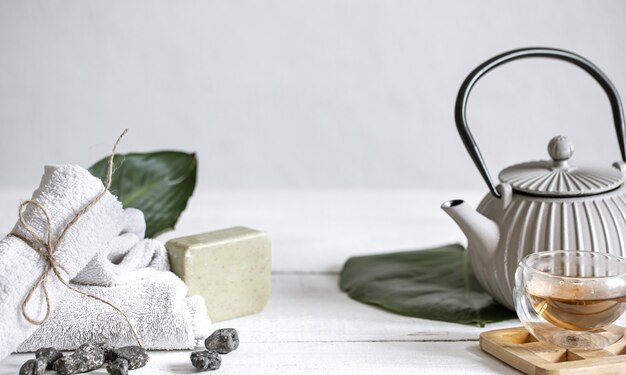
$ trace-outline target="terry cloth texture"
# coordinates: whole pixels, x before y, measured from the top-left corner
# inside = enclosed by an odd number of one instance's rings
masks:
[[[193,349],[196,345],[196,339],[207,337],[208,325],[207,313],[202,296],[186,297],[187,289],[184,283],[171,272],[159,272],[155,271],[152,275],[130,283],[112,286],[77,286],[81,289],[112,302],[126,313],[134,324],[145,348],[157,350],[182,349]],[[54,347],[60,350],[72,350],[86,342],[105,342],[109,345],[117,347],[137,344],[124,318],[109,306],[91,298],[75,293],[68,293],[47,322],[42,326],[18,348],[17,352],[31,352],[43,347]]]
[[[127,216],[127,227],[136,229],[132,233],[128,232],[111,241],[108,254],[100,251],[72,281],[73,286],[113,303],[123,311],[134,323],[143,345],[147,349],[161,350],[176,349],[194,349],[197,341],[209,335],[210,324],[203,298],[199,296],[186,297],[188,289],[178,277],[171,273],[165,248],[161,242],[150,239],[144,239],[145,223],[143,215],[139,210],[126,209],[133,214]],[[36,351],[40,347],[54,347],[60,350],[72,350],[86,342],[103,342],[117,347],[137,344],[124,317],[109,306],[92,298],[76,293],[68,293],[49,320],[18,348],[18,352]]]
[[[57,250],[57,261],[67,272],[64,277],[71,280],[72,286],[98,296],[117,306],[133,321],[145,347],[149,349],[187,349],[195,347],[195,340],[207,336],[210,323],[201,296],[185,297],[187,289],[184,283],[170,272],[164,245],[155,240],[144,239],[145,223],[142,213],[135,209],[123,209],[116,197],[108,193],[72,226]],[[108,342],[112,345],[136,345],[127,322],[121,314],[102,302],[69,290],[53,276],[48,277],[47,288],[53,310],[48,320],[39,326],[27,322],[21,314],[20,305],[33,283],[42,272],[44,263],[38,253],[15,236],[8,236],[0,242],[0,320],[0,359],[15,351],[33,351],[44,346],[54,346],[60,349],[74,349],[86,341]],[[42,204],[51,214],[54,238],[79,209],[83,207],[104,188],[101,181],[80,166],[47,166],[40,186],[34,193],[32,199]],[[45,219],[40,211],[30,206],[24,213],[25,220],[40,236],[45,237]],[[28,311],[32,317],[43,319],[46,304],[39,289],[28,305]],[[18,223],[13,231],[25,236],[29,236]]]

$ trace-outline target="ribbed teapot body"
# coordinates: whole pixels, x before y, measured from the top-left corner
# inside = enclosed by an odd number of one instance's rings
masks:
[[[583,197],[561,198],[550,198],[514,193],[508,206],[502,209],[499,199],[490,194],[483,199],[477,211],[499,224],[500,236],[497,249],[489,261],[484,262],[479,253],[486,249],[475,249],[470,242],[468,250],[472,267],[479,282],[495,299],[509,308],[513,308],[512,292],[514,285],[514,274],[520,260],[527,255],[536,252],[552,250],[588,250],[608,253],[620,256],[626,256],[626,187],[623,186],[615,190],[601,194]]]

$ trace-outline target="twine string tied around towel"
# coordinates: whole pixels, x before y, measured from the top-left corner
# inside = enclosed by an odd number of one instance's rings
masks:
[[[138,333],[131,319],[116,305],[93,294],[74,287],[61,275],[60,271],[67,272],[63,266],[57,262],[56,252],[69,229],[96,204],[101,200],[109,189],[112,181],[114,158],[117,146],[129,129],[125,129],[114,144],[108,163],[106,179],[103,191],[96,196],[86,205],[74,215],[70,221],[65,225],[55,240],[52,234],[52,223],[50,214],[46,208],[38,202],[33,200],[26,200],[19,205],[19,222],[32,238],[28,238],[16,233],[10,234],[23,241],[40,255],[44,262],[43,271],[29,290],[21,305],[21,312],[24,318],[32,324],[41,325],[49,318],[51,311],[50,298],[46,285],[48,277],[52,274],[65,286],[70,290],[101,302],[116,310],[127,322],[134,337],[139,346],[143,346]],[[35,207],[43,213],[45,220],[46,237],[42,238],[24,219],[24,211],[30,205]],[[26,310],[28,304],[37,289],[41,289],[44,299],[46,308],[44,317],[40,320],[30,316]]]

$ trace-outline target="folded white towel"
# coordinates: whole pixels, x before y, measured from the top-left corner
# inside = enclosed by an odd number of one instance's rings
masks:
[[[204,340],[211,332],[211,321],[207,311],[205,301],[203,297],[199,295],[193,295],[184,299],[192,319],[191,324],[196,342],[196,346],[201,345],[200,340]]]
[[[169,263],[164,245],[156,240],[144,239],[145,221],[142,211],[127,209],[133,214],[125,215],[125,228],[136,228],[116,238],[108,248],[109,253],[100,251],[72,281],[72,285],[115,304],[133,321],[146,349],[190,349],[196,347],[196,339],[205,338],[209,333],[210,324],[203,298],[199,296],[185,297],[188,287],[169,270]],[[18,351],[32,351],[43,345],[70,350],[90,340],[102,341],[114,346],[135,345],[135,340],[130,334],[128,324],[121,315],[102,303],[91,299],[86,301],[79,293],[74,296],[69,295],[55,311],[55,315],[21,345]],[[83,306],[78,313],[75,306]]]
[[[161,271],[169,270],[169,264],[165,247],[161,242],[150,239],[144,239],[145,229],[145,222],[143,213],[137,209],[128,208],[124,216],[126,233],[115,238],[108,244],[106,251],[99,252],[72,281],[77,284],[106,286],[122,284],[149,276],[156,270]]]
[[[31,288],[43,271],[45,263],[38,253],[17,237],[9,235],[0,241],[0,359],[4,358],[13,351],[39,327],[23,318],[20,305]],[[120,202],[108,192],[70,228],[56,252],[57,261],[65,269],[60,273],[68,280],[76,276],[99,251],[107,251],[107,247],[111,240],[124,233],[124,212]],[[100,180],[81,167],[68,165],[61,166],[46,166],[39,188],[34,191],[32,199],[47,209],[51,217],[51,224],[53,239],[57,237],[62,229],[74,216],[77,212],[103,191],[104,187]],[[24,210],[24,219],[43,238],[47,237],[45,215],[31,204]],[[47,288],[52,312],[69,291],[51,272],[47,279]],[[45,316],[46,306],[41,289],[37,289],[26,308],[28,315],[36,319],[41,319]],[[31,237],[18,221],[13,231],[27,238]]]
[[[146,349],[193,349],[196,345],[196,340],[206,337],[210,332],[206,309],[202,297],[195,296],[186,298],[187,288],[183,282],[172,273],[154,270],[152,276],[121,285],[109,286],[89,286],[72,284],[80,289],[112,302],[124,311],[134,323]],[[88,341],[105,342],[114,346],[137,345],[123,317],[109,306],[91,298],[73,292],[67,294],[49,319],[30,337],[18,347],[18,352],[34,351],[42,347],[52,346],[61,350],[71,350]]]
[[[170,272],[166,252],[162,242],[144,238],[145,224],[143,214],[135,209],[124,209],[116,198],[107,191],[103,198],[83,215],[67,232],[56,253],[57,262],[66,270],[60,272],[65,280],[72,280],[71,286],[97,296],[117,306],[132,320],[145,347],[149,349],[189,349],[195,346],[196,340],[207,336],[210,323],[202,297],[195,296],[186,298],[187,289],[184,283]],[[47,279],[47,289],[51,305],[51,315],[42,325],[31,324],[22,315],[21,304],[33,284],[42,273],[45,264],[40,255],[19,238],[10,235],[0,241],[0,350],[0,360],[14,351],[32,351],[44,346],[54,346],[60,349],[74,349],[86,341],[102,341],[114,345],[132,345],[136,343],[127,321],[120,313],[105,303],[70,290],[52,274]],[[69,220],[104,189],[103,183],[81,167],[65,165],[46,167],[40,186],[33,194],[32,199],[45,207],[51,217],[52,236],[56,239]],[[23,217],[39,236],[45,239],[47,226],[43,212],[30,205],[25,209]],[[41,319],[45,316],[45,301],[39,288],[27,306],[27,311],[32,318]],[[18,221],[13,231],[24,238],[33,239]]]

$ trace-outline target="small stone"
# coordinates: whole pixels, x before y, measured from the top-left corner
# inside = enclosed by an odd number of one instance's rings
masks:
[[[108,364],[106,367],[107,372],[111,375],[128,375],[129,366],[129,362],[126,359],[122,358],[118,358],[113,361],[113,362]]]
[[[101,367],[104,362],[104,350],[102,346],[94,343],[85,343],[79,347],[76,351],[69,355],[60,358],[54,362],[53,367],[54,370],[63,375],[69,375],[87,372]]]
[[[32,359],[25,362],[21,367],[19,373],[21,375],[40,375],[44,374],[47,365],[47,361],[42,358],[35,358],[37,359]]]
[[[128,363],[128,369],[131,370],[137,369],[145,366],[149,360],[149,356],[147,352],[144,348],[137,346],[125,346],[127,347],[115,348],[105,351],[105,360],[108,362],[112,362],[119,358],[127,359]]]
[[[106,360],[106,353],[111,350],[115,348],[114,347],[105,342],[99,342],[94,344],[100,346],[103,350],[105,354],[105,362]]]
[[[226,328],[217,330],[210,335],[205,341],[205,347],[209,350],[214,350],[221,354],[226,354],[231,352],[238,348],[239,344],[239,340],[237,331],[233,328]]]
[[[35,353],[36,358],[41,358],[45,360],[47,364],[46,369],[51,370],[54,362],[63,356],[63,353],[62,353],[53,347],[42,348],[38,349]]]
[[[216,351],[212,350],[207,350],[203,351],[198,351],[192,352],[190,357],[192,365],[196,368],[203,371],[207,371],[216,370],[220,368],[221,362],[221,357]]]

